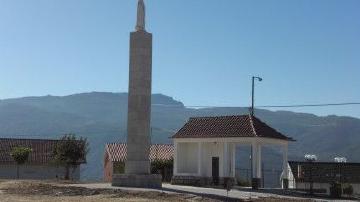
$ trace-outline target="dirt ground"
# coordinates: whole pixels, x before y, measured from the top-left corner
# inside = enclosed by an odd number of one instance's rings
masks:
[[[134,201],[183,201],[207,201],[212,202],[213,200],[203,198],[178,194],[170,194],[159,192],[136,192],[111,189],[91,189],[80,187],[70,187],[62,183],[47,182],[31,181],[2,181],[0,184],[0,201],[3,202],[26,201],[47,202],[85,202],[114,202],[123,201],[127,202]]]
[[[66,183],[56,182],[32,181],[16,181],[0,181],[0,201],[3,202],[45,202],[109,202],[117,202],[122,201],[126,202],[149,201],[149,202],[156,201],[169,201],[173,202],[192,201],[210,202],[225,201],[235,201],[233,200],[223,199],[213,199],[200,196],[185,194],[171,194],[162,192],[148,191],[144,192],[138,191],[127,191],[116,189],[92,189],[81,187],[67,186]],[[278,199],[270,198],[251,200],[257,202],[269,201],[272,202],[285,201]],[[236,201],[242,201],[240,200],[235,200]]]

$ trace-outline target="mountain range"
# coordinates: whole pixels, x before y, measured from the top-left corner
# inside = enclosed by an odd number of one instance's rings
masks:
[[[90,92],[65,96],[51,96],[29,97],[0,100],[0,137],[27,138],[59,138],[64,134],[71,133],[88,138],[90,145],[90,151],[87,157],[89,163],[82,167],[82,180],[102,180],[102,166],[104,151],[104,147],[106,143],[126,141],[127,93]],[[360,162],[360,119],[341,116],[318,116],[311,114],[286,111],[273,111],[257,109],[255,113],[257,117],[284,134],[297,140],[289,145],[289,160],[301,160],[306,153],[316,154],[320,161],[333,161],[334,156],[343,156],[352,162]],[[185,107],[181,102],[163,94],[153,94],[152,99],[152,113],[151,122],[152,130],[151,139],[152,143],[171,143],[171,137],[190,117],[203,116],[236,115],[249,113],[247,108],[229,108],[223,107],[194,109]],[[264,163],[266,168],[279,168],[281,157],[276,149],[270,148],[264,151]],[[243,168],[248,166],[246,149],[239,148],[237,152],[238,158],[236,167]]]

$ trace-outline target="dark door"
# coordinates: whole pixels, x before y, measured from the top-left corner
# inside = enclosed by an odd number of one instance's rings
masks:
[[[219,183],[219,157],[212,157],[212,176],[214,185],[218,185]]]

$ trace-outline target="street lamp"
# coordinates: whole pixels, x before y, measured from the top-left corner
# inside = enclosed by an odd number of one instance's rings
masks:
[[[261,77],[257,77],[253,76],[252,79],[252,99],[251,112],[251,116],[255,115],[254,114],[254,97],[255,83],[255,79],[259,81],[260,83],[263,79]]]

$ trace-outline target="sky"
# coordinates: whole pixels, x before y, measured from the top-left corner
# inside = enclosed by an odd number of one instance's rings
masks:
[[[161,93],[171,96],[189,106],[195,105],[216,106],[249,106],[251,101],[251,75],[261,76],[264,81],[256,83],[256,105],[283,105],[351,102],[360,102],[360,1],[356,0],[218,0],[145,0],[147,15],[147,31],[153,33],[153,93]],[[134,31],[136,16],[136,0],[0,0],[0,99],[29,96],[56,95],[67,95],[75,93],[98,91],[115,92],[127,92],[128,87],[129,49],[129,32]],[[343,115],[360,117],[360,105],[355,106],[300,108],[283,109],[322,115]]]

